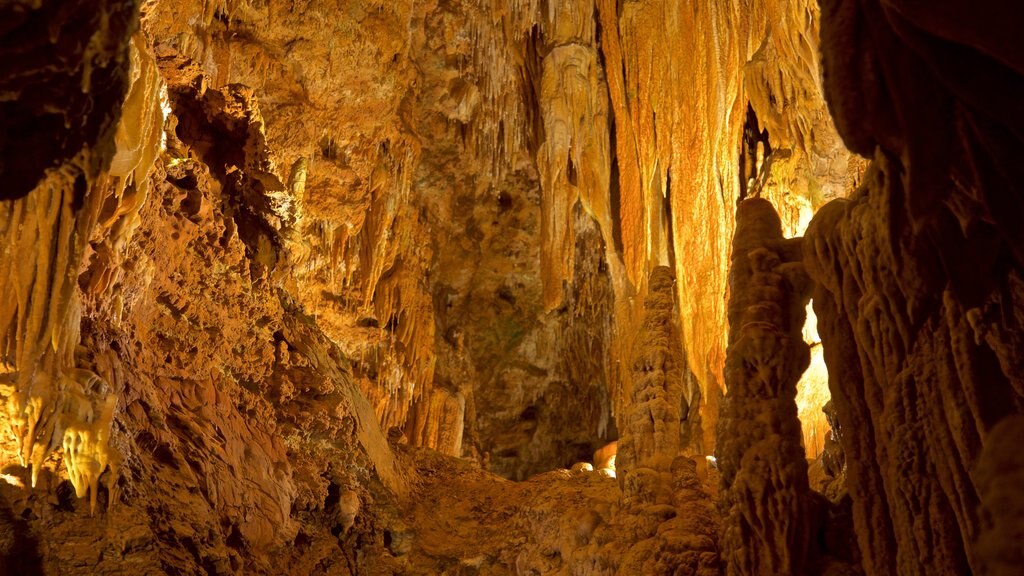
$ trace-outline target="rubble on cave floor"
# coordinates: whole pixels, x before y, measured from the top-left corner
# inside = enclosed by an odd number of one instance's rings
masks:
[[[394,526],[388,529],[387,548],[395,558],[387,560],[410,574],[472,573],[477,574],[649,574],[670,573],[678,567],[688,566],[701,576],[718,575],[717,521],[711,497],[702,489],[695,461],[680,456],[674,461],[670,476],[635,478],[623,492],[622,480],[593,472],[562,469],[540,474],[518,483],[484,471],[474,462],[448,457],[423,449],[401,448],[398,458],[415,472],[413,495]],[[659,497],[651,482],[669,481],[667,500]]]

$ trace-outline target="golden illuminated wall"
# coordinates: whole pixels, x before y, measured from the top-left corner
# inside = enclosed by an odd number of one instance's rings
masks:
[[[280,152],[275,161],[290,178],[281,199],[294,220],[285,240],[290,276],[279,279],[350,356],[376,368],[360,381],[384,426],[413,424],[432,445],[441,442],[435,421],[460,422],[463,401],[434,390],[438,335],[428,274],[438,258],[422,217],[423,173],[437,169],[429,114],[414,107],[440,102],[448,123],[463,130],[462,171],[476,175],[476,187],[496,186],[527,159],[541,186],[540,267],[545,308],[555,310],[564,302],[563,286],[575,276],[573,207],[578,203],[600,228],[615,302],[609,378],[614,413],[621,415],[629,372],[615,368],[631,351],[650,271],[662,264],[675,270],[678,317],[688,366],[708,410],[702,443],[711,452],[715,405],[721,391],[726,331],[727,263],[740,175],[738,161],[748,100],[780,154],[767,165],[760,191],[778,207],[787,235],[802,229],[816,205],[847,190],[853,165],[834,132],[818,88],[817,2],[762,3],[740,0],[688,4],[669,1],[574,0],[552,3],[492,1],[475,10],[452,11],[441,24],[423,22],[431,10],[413,3],[397,3],[362,20],[357,30],[345,17],[329,23],[336,45],[300,44],[286,58],[324,62],[324,68],[297,70],[274,60],[258,43],[204,35],[186,27],[169,6],[157,4],[146,14],[150,33],[179,39],[176,48],[208,69],[211,84],[242,82],[265,91],[266,143]],[[134,227],[133,216],[146,195],[145,179],[134,175],[138,186],[114,188],[117,208],[98,216],[96,267],[88,289],[97,295],[116,282],[118,252]],[[111,174],[124,179],[152,162],[145,145],[152,132],[123,130]],[[378,88],[344,97],[335,86],[340,69],[358,70],[358,80]],[[154,95],[149,90],[130,93],[124,111],[134,127]],[[260,22],[269,17],[263,8],[238,4],[232,13],[237,22]],[[260,31],[270,43],[286,41],[284,27]],[[301,84],[306,114],[286,105]],[[410,21],[422,27],[402,39],[388,35]],[[301,29],[303,14],[284,14],[278,16]],[[201,26],[214,28],[214,10],[203,11]],[[439,50],[448,67],[431,67],[430,60]],[[688,388],[683,395],[692,402],[697,391]],[[117,314],[117,294],[107,306]]]
[[[448,419],[452,403],[432,393],[438,337],[427,274],[438,257],[422,239],[433,234],[412,205],[431,194],[423,173],[451,169],[437,164],[439,142],[430,132],[457,126],[462,135],[458,169],[476,189],[496,188],[527,161],[540,185],[540,271],[545,309],[556,310],[565,302],[564,288],[575,276],[574,206],[579,204],[601,229],[614,296],[613,365],[629,356],[649,273],[659,264],[675,268],[678,317],[688,366],[708,410],[703,445],[711,451],[716,400],[721,393],[726,331],[727,268],[740,175],[739,158],[748,101],[778,153],[767,161],[757,189],[778,207],[787,236],[804,227],[817,205],[850,189],[856,169],[833,129],[819,87],[817,3],[810,0],[765,3],[743,0],[703,2],[586,0],[552,2],[491,0],[472,11],[449,7],[435,20],[418,5],[398,3],[349,31],[341,18],[335,36],[367,40],[343,45],[328,55],[331,65],[390,68],[393,79],[370,73],[365,80],[380,89],[357,96],[364,109],[330,91],[325,71],[306,71],[310,99],[339,114],[268,118],[268,139],[282,144],[285,165],[300,166],[292,142],[300,137],[319,144],[308,156],[302,194],[297,198],[298,232],[290,244],[298,296],[353,357],[381,359],[375,378],[362,383],[386,426],[406,424],[413,404]],[[258,58],[258,46],[214,43],[202,51],[229,66],[228,80],[262,81],[242,64]],[[425,22],[424,27],[374,53],[369,34],[400,21]],[[612,368],[609,385],[615,413],[621,415],[627,372]],[[381,326],[373,335],[352,326],[370,316]],[[266,16],[259,9],[239,7],[237,17],[257,21]],[[446,116],[443,127],[417,106],[434,106]],[[382,328],[391,321],[400,328],[392,334]]]
[[[55,449],[62,448],[66,473],[80,498],[88,493],[95,512],[98,479],[109,464],[116,464],[117,457],[107,445],[118,395],[109,374],[97,375],[86,362],[79,344],[81,301],[79,274],[87,261],[92,269],[86,291],[105,300],[115,318],[119,316],[118,297],[110,290],[117,281],[118,260],[138,223],[138,213],[148,194],[148,173],[163,145],[162,134],[166,96],[153,59],[140,33],[131,42],[128,65],[130,86],[114,137],[115,151],[109,168],[90,182],[82,172],[94,150],[85,149],[71,164],[50,171],[36,189],[25,198],[4,203],[0,240],[7,248],[0,257],[0,269],[7,280],[0,285],[0,343],[4,372],[0,393],[7,400],[2,419],[16,444],[18,460],[32,469],[32,485]]]
[[[545,179],[545,220],[559,241],[545,244],[550,305],[555,305],[562,280],[573,273],[563,250],[568,208],[578,197],[611,237],[606,239],[613,272],[623,276],[616,280],[618,336],[627,341],[637,322],[634,296],[646,293],[645,278],[654,265],[674,265],[680,322],[689,364],[710,407],[705,422],[705,444],[711,448],[715,401],[721,389],[726,335],[725,308],[727,269],[740,176],[738,159],[747,103],[751,103],[777,152],[764,165],[757,190],[778,207],[787,237],[801,233],[816,206],[851,189],[860,165],[843,147],[832,126],[820,90],[817,44],[817,2],[768,3],[731,1],[691,4],[653,1],[624,3],[605,1],[563,3],[546,25],[574,39],[572,58],[551,54],[544,62],[544,78],[562,78],[543,85],[539,105],[553,140],[546,140],[537,160],[543,174],[560,174]],[[586,19],[595,6],[600,23],[600,55],[605,67],[594,77],[596,53]],[[604,153],[604,125],[615,131],[608,158]],[[604,191],[609,161],[614,164],[614,190]],[[577,175],[567,186],[569,170]],[[609,102],[599,91],[607,87]]]

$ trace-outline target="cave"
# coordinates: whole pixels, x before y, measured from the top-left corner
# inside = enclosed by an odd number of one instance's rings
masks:
[[[0,355],[0,575],[106,574],[863,576],[1024,574],[1024,56],[1024,14],[1014,2],[879,0],[340,0],[10,0],[0,3]]]

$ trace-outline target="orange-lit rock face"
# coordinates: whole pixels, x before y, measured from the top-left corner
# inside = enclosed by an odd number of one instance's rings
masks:
[[[705,446],[713,446],[714,406],[721,387],[726,337],[725,300],[727,267],[737,180],[749,177],[762,181],[761,191],[781,208],[785,229],[796,231],[822,199],[840,194],[849,180],[848,157],[831,127],[817,83],[817,7],[813,2],[755,5],[742,2],[695,6],[655,2],[630,3],[617,7],[615,2],[600,2],[599,7],[607,78],[615,119],[618,221],[621,230],[622,252],[627,275],[637,286],[651,265],[674,263],[679,293],[679,315],[688,363],[712,409],[705,417]],[[762,162],[762,174],[738,173],[748,98],[768,131],[775,154]]]
[[[394,574],[481,573],[713,574],[826,573],[862,568],[869,574],[1013,571],[1020,517],[1014,440],[1020,429],[1020,226],[1021,55],[1010,31],[1016,6],[973,11],[888,1],[777,1],[529,0],[222,2],[147,0],[137,33],[132,3],[43,1],[0,6],[0,170],[5,183],[0,230],[0,361],[0,457],[0,564],[19,573],[280,573]],[[804,299],[813,288],[821,341],[801,332]],[[761,215],[733,238],[739,199]],[[822,454],[809,468],[829,500],[810,496],[805,457]],[[801,243],[815,209],[860,187],[855,197],[819,212]],[[826,80],[841,139],[821,95]],[[825,426],[826,378],[835,393]]]
[[[705,403],[704,432],[691,443],[710,452],[725,344],[725,280],[737,180],[747,177],[780,207],[787,230],[798,230],[815,205],[848,187],[851,168],[829,122],[818,87],[817,8],[812,2],[757,8],[740,1],[701,9],[666,2],[616,3],[583,0],[548,4],[494,2],[484,6],[347,3],[341,10],[326,1],[285,8],[272,3],[219,8],[163,1],[148,6],[143,21],[160,55],[204,70],[210,86],[245,83],[259,99],[275,179],[280,181],[281,256],[288,263],[279,280],[346,352],[384,427],[406,427],[409,440],[457,454],[503,453],[514,462],[549,457],[568,446],[518,450],[510,444],[535,443],[530,426],[514,421],[522,414],[536,414],[536,400],[558,398],[562,385],[589,390],[579,414],[590,414],[570,444],[597,446],[611,411],[623,413],[629,375],[617,366],[629,356],[648,273],[657,265],[674,266],[679,295],[676,308],[686,356],[687,402],[697,410]],[[758,162],[762,173],[739,174],[747,101],[751,101],[776,152]],[[587,264],[578,259],[580,243],[604,256],[600,268],[609,290],[591,291]],[[602,310],[611,320],[584,340],[571,336],[583,310]],[[439,421],[466,423],[464,433],[435,433]],[[519,388],[511,397],[495,398],[493,388]],[[496,294],[509,310],[487,311]],[[576,361],[596,352],[601,362]]]

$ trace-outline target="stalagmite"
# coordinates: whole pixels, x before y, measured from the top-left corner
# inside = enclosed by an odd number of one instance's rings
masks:
[[[727,575],[808,574],[812,534],[810,493],[795,399],[796,384],[809,361],[808,347],[801,335],[809,286],[802,264],[800,240],[783,240],[780,220],[768,200],[748,198],[739,204],[733,248],[729,302],[730,342],[726,363],[727,394],[722,404],[716,457],[721,476],[721,508],[724,518],[723,549]]]
[[[639,336],[635,341],[630,374],[631,388],[630,400],[624,420],[626,432],[620,442],[617,454],[617,467],[627,473],[648,468],[664,472],[669,470],[672,460],[680,450],[680,407],[682,395],[682,354],[679,345],[679,335],[673,312],[675,288],[671,268],[658,266],[651,274],[648,294],[644,302],[644,315]]]

